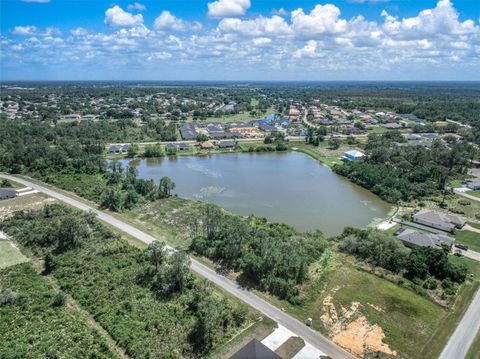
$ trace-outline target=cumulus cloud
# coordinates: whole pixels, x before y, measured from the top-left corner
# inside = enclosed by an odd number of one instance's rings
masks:
[[[212,18],[220,18],[240,16],[244,15],[251,5],[250,0],[217,0],[208,4],[208,16]]]
[[[197,22],[189,22],[179,18],[175,16],[168,11],[164,11],[154,20],[154,30],[162,30],[185,31],[190,30],[195,31],[199,31],[202,27],[201,23]]]
[[[146,6],[140,3],[136,2],[132,3],[134,4],[129,4],[127,7],[128,10],[131,11],[146,11]]]
[[[314,58],[320,56],[317,52],[317,41],[313,40],[309,40],[305,46],[301,48],[296,50],[293,54],[293,57],[298,59],[303,58]]]
[[[286,21],[280,16],[275,15],[269,18],[261,16],[252,20],[243,20],[235,18],[230,18],[224,19],[219,23],[218,28],[220,31],[226,33],[230,32],[250,36],[274,35],[275,36],[290,34],[291,30]]]
[[[303,9],[299,8],[291,13],[292,23],[292,27],[297,34],[301,34],[307,36],[312,36],[324,34],[333,34],[343,32],[347,29],[347,21],[344,19],[340,19],[340,9],[334,5],[330,4],[321,5],[317,4],[309,14],[304,13]]]
[[[134,15],[130,13],[125,11],[117,5],[113,6],[113,7],[106,10],[105,14],[104,23],[112,27],[128,27],[138,25],[143,23],[143,16],[140,14]]]
[[[415,17],[399,19],[383,11],[382,15],[385,19],[383,26],[385,33],[392,37],[417,39],[429,35],[463,35],[478,31],[478,28],[472,20],[467,20],[463,22],[459,21],[459,16],[450,0],[440,0],[437,4],[435,8],[423,10]]]
[[[12,29],[11,33],[15,35],[27,36],[36,34],[38,30],[36,26],[16,26]]]

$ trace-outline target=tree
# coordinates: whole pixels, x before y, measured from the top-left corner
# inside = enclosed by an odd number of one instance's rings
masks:
[[[171,191],[175,188],[175,184],[169,177],[165,176],[161,178],[159,185],[159,197],[162,198],[167,198],[171,196]]]
[[[127,153],[128,157],[132,158],[136,156],[138,154],[139,148],[137,144],[133,144],[133,143],[129,145]]]
[[[335,150],[339,148],[341,143],[339,139],[334,137],[331,137],[329,140],[329,147],[331,150]]]
[[[146,254],[149,260],[155,267],[156,273],[160,272],[159,271],[159,268],[165,261],[167,257],[166,247],[164,242],[156,241],[155,241],[150,244],[149,245],[145,251]]]
[[[209,137],[207,135],[203,134],[199,134],[196,139],[197,142],[203,142],[208,141]]]

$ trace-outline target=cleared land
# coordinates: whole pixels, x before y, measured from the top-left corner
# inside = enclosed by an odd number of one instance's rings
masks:
[[[480,252],[480,233],[476,233],[471,231],[466,230],[456,231],[455,236],[456,242],[461,243],[467,245],[469,249],[478,252]]]
[[[28,261],[28,258],[23,255],[10,241],[3,239],[0,232],[0,270],[17,264],[23,263]]]

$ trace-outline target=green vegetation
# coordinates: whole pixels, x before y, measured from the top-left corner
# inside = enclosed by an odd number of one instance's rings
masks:
[[[467,279],[468,268],[463,264],[456,263],[450,260],[448,247],[443,250],[427,247],[415,247],[411,250],[406,247],[398,240],[382,232],[375,230],[362,230],[350,228],[346,228],[344,232],[340,237],[339,247],[341,251],[352,255],[372,265],[384,268],[394,273],[401,273],[407,278],[415,282],[420,282],[426,290],[435,290],[441,286],[443,290],[442,297],[451,296],[456,293],[455,283],[462,283]]]
[[[100,335],[88,325],[87,321],[78,313],[55,300],[59,295],[46,279],[37,274],[29,263],[24,263],[0,270],[0,357],[7,358],[116,358]]]
[[[398,146],[396,143],[405,141],[398,131],[391,131],[382,135],[370,134],[365,148],[366,160],[352,161],[340,166],[334,166],[334,170],[339,174],[347,177],[352,181],[368,189],[391,203],[396,203],[400,201],[407,201],[446,193],[446,183],[454,177],[463,175],[474,157],[475,151],[474,147],[464,142],[453,142],[448,148],[439,142],[434,142],[429,150],[419,146]]]
[[[270,223],[263,219],[251,216],[246,219],[226,212],[214,205],[206,204],[203,208],[200,216],[191,219],[191,227],[192,242],[190,248],[196,253],[207,257],[218,263],[223,267],[240,272],[240,281],[246,284],[251,283],[263,290],[268,291],[282,298],[293,300],[298,293],[296,285],[303,282],[306,278],[308,265],[316,258],[318,258],[327,245],[320,232],[301,234],[285,224]]]
[[[461,243],[467,245],[469,249],[478,252],[480,252],[480,233],[477,233],[466,230],[462,230],[460,231],[456,231],[455,236],[456,241],[457,243]]]
[[[1,224],[1,228],[45,261],[45,271],[57,280],[62,290],[69,294],[99,322],[130,357],[144,357],[151,356],[174,357],[206,354],[218,342],[234,333],[244,322],[249,314],[245,305],[238,306],[214,292],[207,282],[195,278],[189,271],[187,258],[182,251],[168,257],[162,247],[156,244],[143,251],[133,247],[95,220],[93,216],[59,205],[49,205],[42,210],[34,212],[18,212]]]
[[[467,191],[466,194],[480,198],[480,190],[470,190],[472,191]]]
[[[4,240],[0,238],[0,270],[14,265],[28,261],[28,260],[17,248],[13,246],[11,242]]]

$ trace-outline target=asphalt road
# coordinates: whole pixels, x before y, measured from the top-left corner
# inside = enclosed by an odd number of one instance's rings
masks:
[[[467,353],[476,336],[480,329],[480,290],[477,291],[470,305],[462,319],[439,357],[439,359],[463,359]]]
[[[329,356],[335,359],[351,359],[355,357],[338,346],[317,332],[312,330],[304,324],[246,289],[242,288],[233,281],[223,276],[218,274],[213,270],[192,258],[191,263],[191,269],[211,281],[236,297],[288,329]],[[71,197],[23,179],[8,175],[0,174],[0,177],[9,179],[39,191],[79,209],[86,211],[91,211],[95,213],[99,219],[131,235],[141,241],[148,244],[156,239],[152,236],[105,213],[87,205]]]
[[[454,189],[454,192],[459,195],[474,201],[479,202],[480,202],[480,198],[478,197],[473,196],[463,192],[456,189]]]

